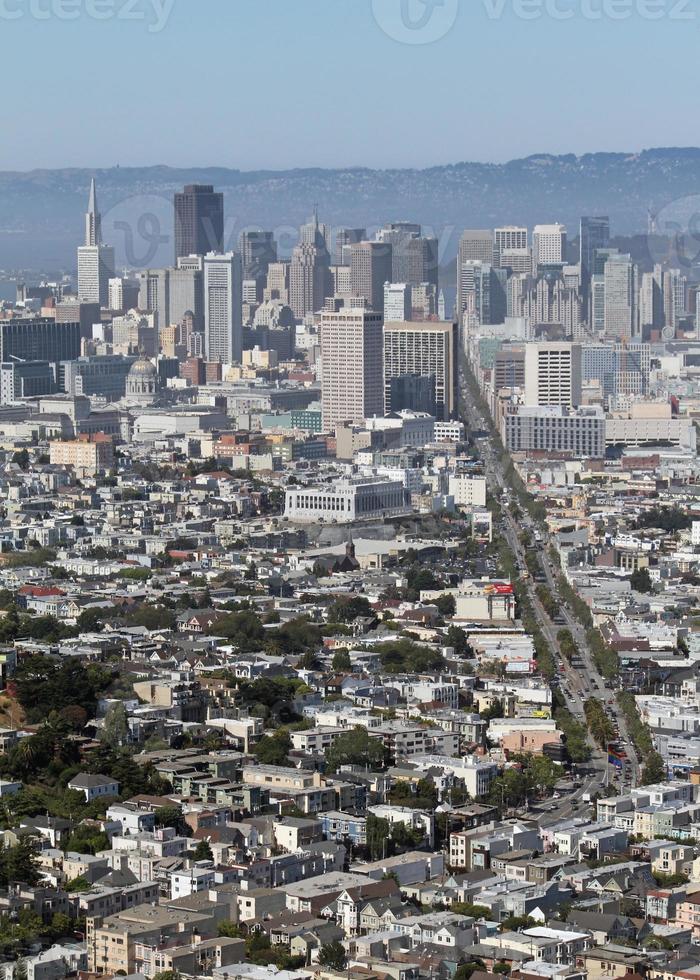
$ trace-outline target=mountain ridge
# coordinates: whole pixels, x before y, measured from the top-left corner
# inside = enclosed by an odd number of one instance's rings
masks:
[[[119,264],[135,259],[165,261],[172,251],[172,193],[184,183],[213,183],[225,194],[227,247],[234,247],[240,230],[251,225],[278,230],[284,254],[294,245],[294,231],[317,204],[321,219],[334,226],[367,226],[370,230],[389,220],[417,220],[440,238],[442,262],[453,258],[461,232],[466,227],[563,222],[574,237],[581,214],[610,214],[613,233],[628,234],[646,232],[648,211],[700,211],[695,195],[700,193],[700,147],[655,147],[633,152],[591,152],[580,155],[539,153],[501,163],[463,161],[423,168],[318,167],[247,171],[219,166],[171,167],[163,163],[146,167],[70,168],[39,168],[29,171],[0,171],[0,269],[73,270],[76,245],[80,245],[90,177],[96,176],[105,229],[127,228],[133,239],[143,235],[139,219],[148,214],[160,242],[155,258],[148,247],[129,251],[115,240]]]

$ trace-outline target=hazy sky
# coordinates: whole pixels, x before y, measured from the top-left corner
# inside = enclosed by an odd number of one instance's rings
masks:
[[[357,165],[421,167],[464,160],[501,161],[542,151],[556,153],[687,145],[697,142],[697,49],[700,38],[700,0],[428,0],[436,7],[425,7],[424,0],[0,0],[3,82],[0,104],[0,169],[157,164],[230,166],[243,169]]]

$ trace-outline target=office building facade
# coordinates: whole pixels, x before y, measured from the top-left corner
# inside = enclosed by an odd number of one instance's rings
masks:
[[[321,317],[320,330],[322,373],[322,414],[324,431],[331,432],[339,425],[346,422],[360,422],[368,417],[384,414],[384,398],[382,356],[382,316],[379,312],[358,308],[344,308],[337,311],[324,311]]]
[[[234,251],[223,254],[210,253],[204,257],[204,286],[205,342],[206,355],[209,361],[229,364],[240,363],[242,356],[242,274],[240,255]]]
[[[437,419],[446,420],[453,418],[457,410],[457,325],[450,322],[397,322],[387,321],[384,326],[384,368],[386,412],[394,410],[391,399],[391,379],[408,375],[419,375],[434,378],[435,415]]]
[[[224,202],[222,193],[215,192],[213,185],[186,185],[183,191],[174,195],[174,215],[175,261],[182,256],[203,255],[213,252],[219,254],[224,252]]]

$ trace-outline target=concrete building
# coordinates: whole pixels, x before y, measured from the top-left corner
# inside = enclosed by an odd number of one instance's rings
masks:
[[[529,406],[541,406],[556,405],[566,408],[577,407],[581,402],[581,345],[569,343],[542,342],[525,344],[525,403]]]
[[[565,453],[578,457],[603,458],[605,454],[606,432],[606,419],[598,406],[570,410],[557,406],[516,406],[505,414],[502,420],[501,434],[505,446],[509,452]]]
[[[384,292],[385,284],[392,281],[392,245],[382,242],[364,242],[350,245],[350,284],[352,296],[364,297],[371,308],[380,313],[384,313]]]
[[[391,401],[392,386],[391,379],[408,375],[435,377],[435,411],[437,420],[448,420],[455,415],[457,408],[457,326],[450,322],[399,322],[387,321],[384,325],[384,371],[386,412],[390,412],[394,407]]]
[[[566,253],[567,231],[565,226],[557,223],[548,225],[536,225],[533,230],[533,261],[536,266],[561,265],[566,262]]]
[[[386,320],[399,321],[410,321],[412,314],[412,289],[409,284],[397,282],[386,283],[384,289],[384,315]]]
[[[51,464],[74,468],[77,475],[93,476],[110,469],[114,464],[114,456],[112,439],[107,436],[98,434],[93,436],[82,436],[75,440],[59,441],[52,441],[49,448]]]
[[[223,363],[240,363],[242,354],[242,276],[240,255],[234,251],[224,254],[208,253],[204,260],[204,301],[205,323],[205,346],[208,360]]]
[[[410,513],[407,493],[401,480],[369,479],[341,480],[327,486],[296,488],[285,492],[285,517],[294,521],[316,523],[322,520],[331,523],[349,523],[356,520],[369,520],[404,515]]]
[[[324,431],[332,432],[338,424],[346,422],[359,422],[368,417],[384,414],[382,347],[382,316],[378,312],[350,307],[335,312],[325,311],[321,317],[320,329],[322,372],[322,410]]]

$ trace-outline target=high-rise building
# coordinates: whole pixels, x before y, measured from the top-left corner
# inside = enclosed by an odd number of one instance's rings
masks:
[[[592,329],[595,334],[602,334],[605,329],[605,276],[602,274],[596,274],[591,277],[591,325]]]
[[[491,265],[494,257],[494,238],[492,230],[465,230],[460,239],[458,250],[457,268],[458,276],[457,313],[459,319],[465,308],[466,298],[462,295],[461,284],[461,271],[466,262],[480,262]]]
[[[397,283],[386,283],[384,290],[384,315],[387,320],[406,321],[411,320],[412,308],[412,288],[409,284],[395,282]]]
[[[494,229],[493,265],[500,268],[506,265],[503,261],[503,253],[514,253],[529,257],[528,236],[528,229],[524,227],[509,226]]]
[[[303,241],[293,249],[291,263],[289,267],[289,303],[296,317],[301,319],[322,309],[327,295],[331,290],[330,266],[328,253],[325,248]]]
[[[642,330],[646,327],[656,330],[661,329],[664,323],[663,271],[661,265],[656,265],[653,272],[644,272],[641,278],[639,301],[639,313],[640,329]]]
[[[536,225],[533,230],[533,262],[536,267],[540,266],[559,265],[566,264],[566,254],[567,232],[565,226],[556,223],[549,225]]]
[[[77,251],[78,277],[78,299],[85,302],[97,303],[102,307],[107,307],[109,303],[109,282],[115,275],[115,267],[114,248],[101,243],[101,218],[97,203],[96,185],[93,177],[90,189],[88,209],[85,215],[85,242]]]
[[[687,294],[688,280],[679,269],[668,269],[663,276],[663,296],[664,326],[675,333],[679,320],[687,311]]]
[[[628,343],[589,344],[582,346],[582,382],[599,381],[604,396],[613,397],[621,394],[628,395],[643,395],[648,392],[651,361],[651,349],[648,343]]]
[[[491,264],[475,260],[466,260],[460,268],[459,291],[465,310],[469,309],[476,317],[478,324],[494,324],[503,322],[507,312],[506,288],[507,280],[507,273],[505,269],[497,269]]]
[[[384,414],[384,403],[382,357],[382,315],[376,311],[354,308],[344,308],[337,311],[324,311],[321,316],[320,330],[322,375],[322,414],[324,431],[333,432],[337,426],[347,422],[360,422],[366,418]]]
[[[579,407],[582,399],[581,345],[565,342],[532,342],[525,345],[525,405],[530,406],[544,406],[553,405],[569,408]]]
[[[638,271],[629,254],[610,254],[605,264],[604,276],[605,288],[605,334],[610,338],[629,339],[638,335]]]
[[[412,285],[427,282],[438,285],[438,242],[436,238],[422,236],[421,225],[407,222],[395,222],[387,225],[378,231],[377,240],[392,246],[392,282],[404,282]]]
[[[393,410],[391,399],[391,378],[409,375],[420,375],[434,378],[435,388],[434,397],[437,419],[445,421],[455,416],[457,408],[457,354],[458,348],[456,323],[435,321],[431,322],[392,322],[387,320],[384,327],[384,365],[386,412]]]
[[[222,193],[215,192],[212,185],[194,185],[185,185],[183,192],[175,193],[174,203],[175,261],[182,256],[199,255],[210,253],[222,254],[224,247],[224,201]]]
[[[590,283],[591,277],[595,272],[595,255],[597,249],[603,249],[609,247],[610,231],[610,222],[607,216],[599,217],[581,217],[580,222],[579,260],[581,275],[581,289],[585,314],[590,319],[591,312],[590,301]]]
[[[54,319],[41,317],[31,318],[17,317],[5,320],[0,319],[0,363],[9,363],[15,361],[48,361],[55,365],[64,360],[72,360],[80,355],[80,322],[58,322]]]
[[[242,264],[244,281],[255,281],[256,301],[262,301],[270,264],[277,262],[277,245],[272,231],[246,230],[239,235],[239,248]]]
[[[385,283],[392,281],[392,247],[389,243],[364,241],[350,246],[350,275],[351,289],[353,296],[365,298],[372,309],[383,313]]]
[[[340,266],[349,264],[350,257],[349,246],[364,241],[367,237],[367,233],[365,228],[339,228],[336,234],[334,254],[334,264]]]
[[[156,324],[157,328],[166,327],[172,322],[170,312],[170,269],[149,269],[139,272],[137,276],[139,283],[139,310],[156,313]]]
[[[290,279],[290,264],[288,261],[271,263],[268,268],[266,287],[264,291],[263,301],[279,301],[285,305],[289,305]]]
[[[228,363],[240,362],[242,357],[242,272],[240,255],[234,251],[223,254],[209,253],[204,258],[204,288],[205,342],[207,359],[211,362]]]

